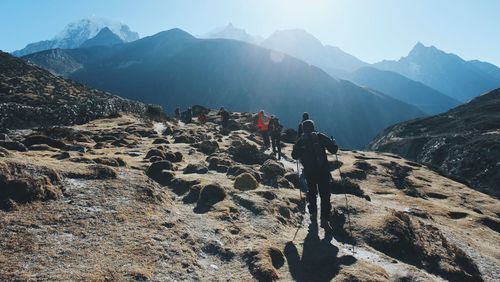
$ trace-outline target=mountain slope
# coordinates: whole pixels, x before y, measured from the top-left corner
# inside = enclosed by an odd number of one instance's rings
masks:
[[[140,38],[139,37],[138,33],[131,31],[128,26],[118,22],[101,18],[92,17],[88,19],[83,19],[73,23],[68,24],[64,29],[51,40],[46,40],[29,44],[23,49],[12,52],[13,55],[20,57],[33,53],[51,49],[59,48],[64,49],[78,48],[86,41],[96,36],[103,28],[107,27],[124,42],[131,42]]]
[[[368,149],[396,153],[409,159],[414,160],[433,166],[447,175],[455,177],[464,181],[476,189],[495,196],[500,197],[500,165],[498,161],[500,157],[500,88],[476,98],[466,104],[439,115],[398,124],[388,128],[368,145]]]
[[[465,61],[456,55],[446,53],[432,46],[426,47],[418,42],[408,55],[397,61],[384,61],[374,64],[374,67],[399,73],[409,78],[423,83],[451,97],[463,102],[466,102],[480,94],[500,87],[500,73],[499,68],[490,64],[475,61],[469,62]]]
[[[293,183],[297,183],[295,164],[289,159],[291,146],[284,147],[282,164],[257,148],[263,141],[254,131],[244,130],[252,120],[252,113],[233,113],[232,118],[239,130],[222,135],[212,122],[217,121],[216,111],[211,110],[206,125],[177,123],[173,120],[161,123],[129,115],[97,120],[77,126],[8,131],[9,137],[18,142],[33,143],[34,137],[50,135],[53,141],[84,148],[80,153],[42,144],[32,145],[28,151],[0,150],[0,197],[0,280],[5,281],[107,281],[375,281],[494,281],[498,276],[500,250],[495,247],[500,239],[498,231],[500,204],[498,200],[439,175],[426,167],[389,154],[340,150],[341,171],[350,178],[341,181],[337,170],[332,171],[331,203],[340,213],[333,221],[335,231],[329,234],[311,221],[302,198]],[[13,187],[20,189],[31,186],[38,189],[23,189],[24,193],[11,193]],[[245,178],[250,180],[247,187],[236,184]],[[346,222],[346,212],[350,212],[350,222]],[[329,156],[330,162],[335,163],[335,156]],[[342,190],[347,192],[347,205]]]
[[[344,78],[349,80],[361,86],[365,86],[381,92],[401,101],[417,107],[428,114],[436,114],[444,112],[461,104],[460,102],[444,94],[421,83],[407,78],[394,72],[384,71],[371,67],[363,67],[355,71],[344,76]]]
[[[331,75],[336,77],[346,72],[350,72],[368,64],[336,47],[324,45],[312,35],[301,29],[294,29],[292,30],[282,30],[274,32],[271,36],[262,42],[261,46],[274,50],[278,50],[305,61],[311,64],[319,67]]]
[[[100,30],[98,34],[94,37],[89,39],[82,43],[79,47],[81,48],[85,48],[95,46],[107,46],[112,45],[119,44],[124,42],[120,37],[112,32],[108,27],[104,27],[104,28]]]
[[[250,35],[243,29],[235,27],[231,22],[228,25],[221,28],[216,29],[207,33],[207,34],[201,36],[201,38],[220,39],[229,39],[243,41],[249,43],[258,45],[262,40],[260,37]]]
[[[110,116],[123,112],[146,114],[147,106],[142,103],[132,101],[86,87],[80,84],[53,75],[44,69],[28,64],[23,60],[12,56],[6,53],[0,52],[0,130],[19,128],[26,128],[34,126],[68,125],[78,123],[83,123],[98,118]]]
[[[68,50],[61,50],[63,56],[55,57],[48,51],[31,55],[24,58],[61,74],[57,68],[64,65],[64,60],[76,61],[84,67],[69,73],[61,72],[71,78],[86,84],[129,98],[159,104],[172,111],[177,106],[185,107],[195,104],[204,104],[210,107],[219,107],[223,105],[233,110],[242,111],[253,111],[264,109],[279,116],[286,126],[295,127],[299,121],[303,111],[309,111],[321,129],[335,136],[342,146],[360,147],[366,144],[379,131],[390,124],[424,115],[417,109],[377,92],[361,88],[347,81],[333,79],[321,70],[289,56],[240,41],[220,39],[207,40],[197,39],[177,28],[127,44],[117,46]]]

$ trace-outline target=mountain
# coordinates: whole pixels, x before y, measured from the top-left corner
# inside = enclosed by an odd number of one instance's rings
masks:
[[[295,128],[300,120],[303,111],[308,111],[317,122],[319,128],[335,136],[341,145],[359,148],[363,146],[384,128],[389,125],[424,115],[418,109],[372,90],[361,88],[347,81],[334,79],[319,69],[290,56],[240,41],[221,39],[198,39],[179,29],[173,29],[129,43],[115,46],[65,50],[57,50],[58,55],[54,56],[54,50],[37,53],[24,57],[29,61],[80,82],[128,98],[161,105],[170,111],[179,106],[184,108],[196,104],[204,104],[210,107],[219,107],[223,105],[231,110],[242,111],[255,111],[262,109],[279,116],[286,126]],[[81,66],[68,72],[66,61]]]
[[[463,181],[478,190],[493,195],[498,198],[500,194],[500,161],[500,112],[500,88],[475,98],[468,103],[442,114],[426,118],[401,123],[388,128],[368,145],[368,149],[395,153],[412,160],[418,161],[433,167],[447,175]]]
[[[68,24],[61,32],[52,39],[29,44],[23,49],[12,52],[12,54],[19,57],[40,51],[59,48],[64,49],[78,48],[86,41],[96,36],[103,28],[107,27],[123,41],[126,42],[131,42],[140,38],[139,37],[138,33],[131,31],[128,26],[119,22],[101,18],[93,17],[89,19],[83,19],[73,23]]]
[[[127,114],[92,121],[81,125],[10,130],[1,137],[29,146],[25,152],[0,148],[0,281],[402,281],[498,281],[498,254],[500,201],[440,175],[426,167],[393,155],[373,152],[340,150],[338,163],[333,155],[328,156],[330,163],[341,166],[343,181],[337,170],[332,171],[331,201],[337,212],[331,221],[333,232],[326,232],[310,219],[303,196],[298,191],[299,180],[295,166],[290,157],[292,144],[287,143],[281,163],[258,149],[263,139],[247,125],[252,123],[253,113],[232,113],[232,125],[239,130],[223,133],[211,122],[218,122],[217,111],[208,112],[209,124],[183,124],[172,120],[161,122]],[[82,149],[77,152],[66,149],[70,145]]]
[[[67,125],[84,123],[97,118],[101,118],[115,115],[121,112],[135,113],[144,115],[149,108],[142,103],[131,101],[100,91],[86,87],[78,83],[55,76],[47,71],[27,63],[23,60],[12,56],[6,53],[0,52],[0,133],[6,129],[26,128],[37,126]]]
[[[371,88],[406,103],[417,107],[427,114],[438,114],[446,111],[461,104],[460,102],[442,93],[419,82],[410,79],[397,73],[389,71],[384,71],[371,67],[363,67],[353,72],[345,75],[342,77],[359,85]]]
[[[374,67],[399,73],[409,78],[423,83],[459,101],[466,102],[482,93],[498,88],[500,85],[500,69],[493,65],[477,61],[465,61],[457,55],[446,53],[433,46],[427,47],[420,43],[417,43],[408,55],[397,61],[384,61],[374,64]]]
[[[322,44],[317,38],[303,30],[299,29],[292,29],[290,30],[280,30],[275,32],[261,43],[261,46],[271,49],[280,51],[303,60],[308,63],[319,67],[331,75],[337,77],[346,72],[351,72],[368,64],[351,55],[341,50],[340,48]]]
[[[229,39],[242,41],[258,45],[263,39],[257,36],[253,36],[249,34],[243,29],[235,27],[232,23],[227,24],[229,25],[211,31],[206,34],[201,36],[201,38],[222,39]]]
[[[105,27],[94,37],[90,39],[87,40],[78,47],[83,48],[85,48],[95,46],[105,46],[119,44],[124,42],[119,36],[114,33],[107,27]]]

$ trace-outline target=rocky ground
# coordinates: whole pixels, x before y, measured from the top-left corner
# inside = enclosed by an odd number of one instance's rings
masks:
[[[335,232],[328,234],[310,222],[299,193],[295,165],[289,158],[292,144],[286,143],[284,160],[278,162],[267,152],[259,150],[261,139],[252,132],[250,115],[234,113],[231,132],[222,132],[211,122],[205,125],[177,123],[173,121],[155,123],[129,115],[97,120],[77,126],[9,131],[0,137],[5,141],[0,149],[0,280],[66,281],[70,280],[109,281],[135,280],[140,281],[250,281],[296,280],[302,281],[494,281],[500,277],[500,206],[498,200],[438,174],[426,167],[391,154],[356,151],[339,151],[339,163],[331,156],[332,175],[335,180],[332,186],[332,202],[339,214],[332,223]],[[343,224],[348,209],[352,230],[347,222]],[[340,166],[343,180],[335,169]],[[347,192],[348,206],[343,192]]]
[[[430,166],[445,175],[483,192],[499,198],[500,193],[500,88],[482,95],[465,104],[439,115],[403,122],[390,127],[378,136],[366,147],[370,150],[374,150],[394,153],[404,157]]]

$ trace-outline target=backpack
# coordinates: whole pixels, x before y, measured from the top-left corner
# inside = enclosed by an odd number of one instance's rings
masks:
[[[303,166],[306,170],[324,168],[328,163],[327,156],[325,150],[326,149],[320,140],[318,133],[314,133],[316,132],[310,134],[301,136],[300,141],[302,144],[303,149],[302,154],[300,160]]]

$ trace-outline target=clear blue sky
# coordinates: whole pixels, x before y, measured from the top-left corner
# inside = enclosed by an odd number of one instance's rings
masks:
[[[11,51],[22,48],[28,43],[51,38],[59,32],[68,23],[93,15],[118,20],[127,24],[142,37],[170,28],[179,27],[197,36],[231,21],[235,26],[244,28],[250,33],[266,37],[276,29],[302,28],[313,34],[324,43],[337,46],[366,61],[373,62],[385,59],[396,59],[407,54],[418,40],[425,45],[433,45],[448,52],[454,53],[466,59],[478,59],[491,62],[500,67],[500,0],[317,0],[300,1],[296,0],[181,0],[175,1],[141,0],[0,0],[0,50]]]

